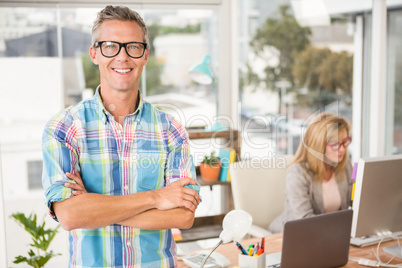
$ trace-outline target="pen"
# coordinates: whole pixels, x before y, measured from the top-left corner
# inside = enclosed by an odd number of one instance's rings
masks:
[[[236,244],[239,249],[244,255],[248,255],[247,251],[245,250],[239,242],[236,242]]]
[[[258,251],[260,246],[259,247],[259,243],[256,243],[254,249],[254,253],[255,255]]]
[[[261,246],[262,252],[265,252],[265,237],[263,237],[261,241]]]
[[[253,245],[251,244],[249,245],[248,254],[250,256],[252,256],[253,250]]]
[[[253,256],[257,256],[259,249],[259,245],[260,244],[256,243],[253,250]]]
[[[258,250],[257,253],[258,256],[262,254],[263,252],[264,254],[264,238],[262,238],[261,243],[261,245]]]

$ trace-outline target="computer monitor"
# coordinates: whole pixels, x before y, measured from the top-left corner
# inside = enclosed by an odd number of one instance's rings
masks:
[[[380,235],[402,231],[402,155],[395,156],[368,158],[360,159],[358,163],[353,204],[353,217],[351,237],[360,237],[374,235]]]

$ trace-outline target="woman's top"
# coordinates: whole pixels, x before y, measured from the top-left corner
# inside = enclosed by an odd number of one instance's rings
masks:
[[[335,175],[336,174],[332,174],[331,178],[327,181],[323,181],[322,184],[322,191],[323,201],[324,213],[331,212],[333,212],[339,210],[341,206],[341,198]]]
[[[306,169],[304,166],[308,167],[308,164],[304,165],[298,163],[290,165],[287,171],[285,192],[286,198],[283,212],[276,218],[272,222],[268,228],[268,230],[274,233],[283,232],[283,226],[287,221],[299,219],[325,213],[323,193],[323,186],[321,182],[313,182],[314,173]],[[352,167],[349,162],[345,167],[345,177],[342,181],[338,176],[335,176],[340,196],[340,209],[346,209],[351,206],[351,198],[353,183],[351,179],[352,171]],[[329,201],[326,195],[325,201],[328,205],[334,201]]]

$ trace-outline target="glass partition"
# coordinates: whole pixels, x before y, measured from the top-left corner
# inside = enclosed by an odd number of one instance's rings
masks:
[[[339,5],[332,6],[326,1],[242,1],[244,8],[249,11],[244,14],[240,8],[241,17],[250,27],[240,27],[240,68],[241,72],[240,93],[243,140],[242,146],[243,158],[264,157],[270,157],[281,154],[294,154],[298,148],[306,120],[317,111],[330,111],[347,118],[352,125],[352,92],[354,43],[352,23],[346,14],[339,13]],[[315,6],[311,8],[312,2]]]
[[[6,236],[7,259],[8,267],[13,266],[14,256],[27,254],[27,250],[21,246],[30,244],[29,236],[9,217],[14,212],[35,213],[49,225],[54,227],[58,224],[48,217],[46,206],[43,201],[43,190],[41,186],[42,159],[41,146],[41,138],[44,125],[57,112],[86,98],[91,97],[99,83],[99,70],[92,62],[88,54],[91,43],[91,29],[97,13],[103,6],[95,7],[91,4],[80,3],[79,7],[47,4],[39,5],[31,4],[25,8],[21,3],[17,6],[0,6],[0,74],[0,136],[1,198],[4,203],[4,221],[7,234],[17,234],[17,237]],[[149,29],[151,46],[149,59],[142,76],[140,88],[146,100],[177,117],[185,127],[198,125],[197,116],[206,119],[201,126],[212,122],[217,110],[216,78],[211,84],[205,85],[194,82],[187,72],[192,66],[198,63],[208,54],[211,58],[211,69],[216,72],[218,66],[218,12],[216,6],[171,6],[167,5],[162,8],[157,6],[137,8],[133,7],[144,19]],[[62,231],[56,236],[52,250],[63,254],[50,262],[50,267],[66,267],[68,255],[67,242],[67,232]],[[0,233],[5,229],[0,223]]]
[[[386,132],[390,135],[386,148],[386,152],[388,155],[393,154],[402,154],[402,76],[399,74],[402,67],[402,41],[400,37],[402,34],[402,10],[391,10],[388,14],[388,18],[389,30],[387,38],[388,45],[387,60],[388,64],[387,69],[387,107],[389,107],[387,117],[390,118],[388,127],[390,131]]]

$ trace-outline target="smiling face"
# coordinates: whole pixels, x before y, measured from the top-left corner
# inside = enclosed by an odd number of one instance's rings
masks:
[[[104,57],[101,52],[99,47],[96,48],[92,46],[90,48],[90,54],[93,62],[99,66],[102,92],[108,91],[129,92],[136,92],[139,87],[140,76],[148,58],[149,50],[147,49],[142,57],[137,59],[129,57],[123,47],[122,47],[118,55],[112,58]],[[100,28],[98,41],[114,41],[122,43],[133,42],[144,42],[143,32],[138,24],[132,21],[107,20],[103,22]]]

